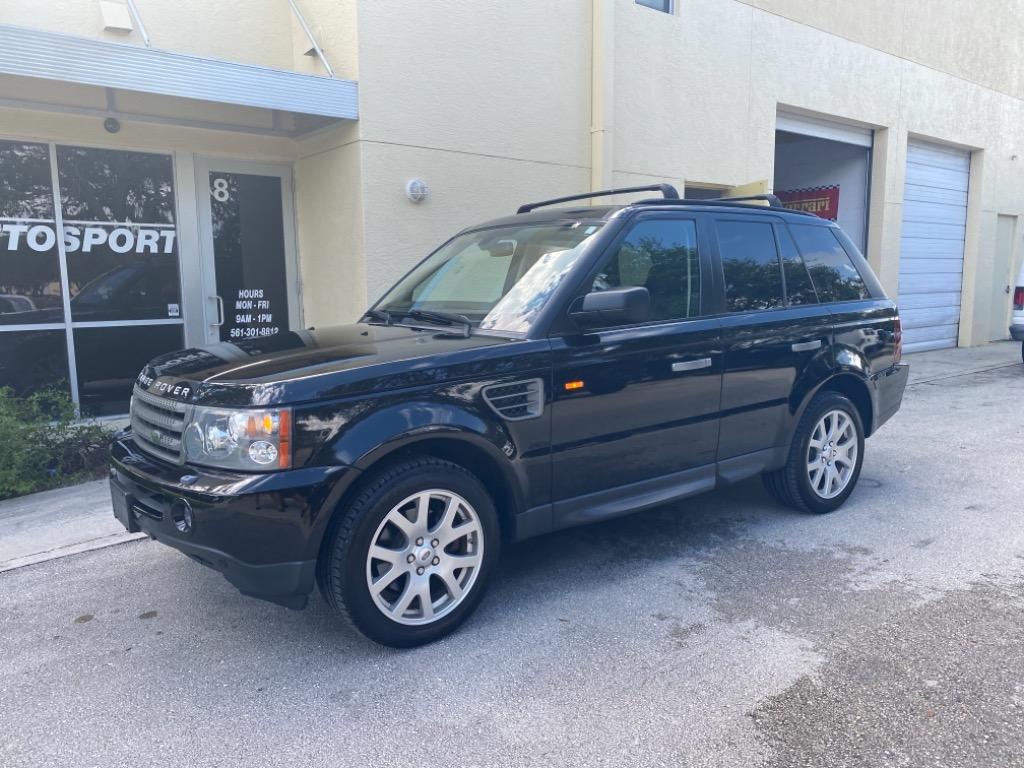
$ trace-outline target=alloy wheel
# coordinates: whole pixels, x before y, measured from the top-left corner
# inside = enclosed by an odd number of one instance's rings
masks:
[[[366,561],[366,579],[375,606],[391,620],[405,625],[425,625],[439,620],[460,605],[473,587],[483,562],[484,540],[479,516],[467,500],[452,491],[433,489],[413,494],[394,506],[385,516],[372,537]]]
[[[817,423],[810,438],[807,454],[807,473],[812,491],[822,499],[833,499],[845,490],[854,474],[858,455],[858,440],[857,427],[850,415],[841,410],[835,409],[825,413]]]

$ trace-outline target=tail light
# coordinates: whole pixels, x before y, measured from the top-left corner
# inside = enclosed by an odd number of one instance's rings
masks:
[[[1014,311],[1020,311],[1024,310],[1024,286],[1017,286],[1014,292],[1013,299],[1013,305]]]
[[[900,318],[896,317],[894,324],[893,333],[892,337],[895,345],[894,354],[894,362],[900,362],[902,355],[902,343],[903,339],[902,334],[902,326]]]

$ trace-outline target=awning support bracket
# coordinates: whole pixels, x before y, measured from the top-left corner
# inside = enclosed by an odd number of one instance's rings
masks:
[[[146,47],[151,47],[151,41],[134,0],[125,0],[130,13]]]
[[[324,67],[329,77],[335,77],[334,72],[323,51],[314,36],[303,15],[299,9],[295,0],[289,0],[289,4],[295,16],[306,35],[310,43],[318,58]]]

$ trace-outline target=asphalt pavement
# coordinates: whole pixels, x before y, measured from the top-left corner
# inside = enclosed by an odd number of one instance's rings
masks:
[[[921,364],[898,415],[868,442],[861,484],[843,510],[817,518],[775,506],[756,480],[635,516],[546,536],[508,550],[497,582],[475,617],[457,634],[425,648],[399,651],[377,647],[345,627],[319,599],[301,613],[242,597],[217,574],[154,542],[136,541],[0,573],[0,766],[651,766],[1024,766],[1024,372],[1017,345],[1004,344],[980,370]]]

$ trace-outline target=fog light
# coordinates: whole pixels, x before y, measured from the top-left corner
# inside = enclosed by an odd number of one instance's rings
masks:
[[[183,533],[190,533],[193,527],[193,512],[191,507],[187,501],[181,500],[173,502],[170,510],[172,519],[177,529]]]

